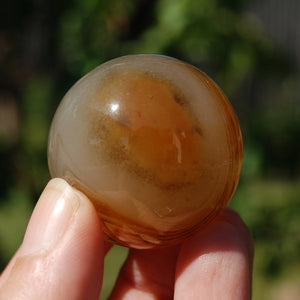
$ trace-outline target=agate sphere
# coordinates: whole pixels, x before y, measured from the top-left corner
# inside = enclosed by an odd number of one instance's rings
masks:
[[[195,67],[173,58],[157,55],[128,55],[112,60],[99,66],[81,79],[68,91],[55,114],[50,131],[48,147],[48,159],[51,176],[63,178],[83,193],[92,201],[103,224],[103,229],[109,240],[122,245],[135,248],[146,248],[167,246],[179,243],[213,220],[227,205],[237,185],[241,171],[243,152],[242,136],[238,120],[232,107],[225,95],[212,79]]]

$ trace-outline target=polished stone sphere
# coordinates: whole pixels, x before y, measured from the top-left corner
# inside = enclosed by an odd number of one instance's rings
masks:
[[[75,84],[64,97],[54,117],[49,135],[48,154],[49,166],[52,177],[61,177],[83,193],[92,201],[103,223],[103,230],[111,241],[130,247],[139,248],[161,247],[179,243],[213,220],[227,205],[238,183],[242,166],[243,148],[240,126],[234,110],[225,95],[212,79],[195,67],[173,58],[157,55],[131,55],[112,60],[94,69]]]

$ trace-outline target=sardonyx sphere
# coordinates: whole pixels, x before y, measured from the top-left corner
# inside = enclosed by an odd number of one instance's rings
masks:
[[[227,205],[237,185],[241,171],[243,152],[242,138],[239,123],[233,108],[220,88],[205,74],[193,66],[173,58],[157,55],[141,55],[127,56],[115,59],[101,65],[86,75],[73,86],[64,97],[54,117],[49,135],[48,156],[51,177],[61,177],[86,195],[93,203],[101,219],[105,233],[110,240],[129,247],[140,248],[162,247],[179,243],[213,220]]]

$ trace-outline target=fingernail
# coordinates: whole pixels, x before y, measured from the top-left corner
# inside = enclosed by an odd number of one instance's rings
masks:
[[[48,184],[42,194],[34,210],[26,231],[25,236],[20,251],[21,256],[33,254],[37,252],[50,250],[52,248],[59,242],[70,225],[74,216],[79,208],[80,202],[77,193],[73,191],[73,188],[61,179],[52,179]]]

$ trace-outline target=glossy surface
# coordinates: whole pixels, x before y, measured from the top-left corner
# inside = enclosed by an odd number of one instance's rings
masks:
[[[94,204],[102,220],[106,234],[112,241],[126,246],[138,248],[160,247],[177,243],[188,237],[211,221],[225,208],[237,185],[241,170],[243,151],[242,138],[238,120],[227,98],[215,83],[206,75],[197,69],[176,59],[155,55],[132,55],[110,61],[98,67],[84,77],[71,88],[62,101],[54,117],[49,136],[48,157],[50,170],[52,177],[61,177],[86,194]]]

